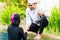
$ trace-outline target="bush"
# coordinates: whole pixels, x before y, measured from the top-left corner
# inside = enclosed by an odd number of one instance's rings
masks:
[[[23,7],[27,7],[27,0],[0,0],[0,2],[4,2],[3,3],[5,2],[8,6],[13,5],[20,7],[25,6]]]
[[[46,30],[51,33],[58,34],[60,33],[60,12],[57,7],[54,7],[51,11],[51,17],[49,18],[50,22],[48,28],[47,26]]]
[[[0,23],[6,24],[10,24],[11,22],[11,16],[13,12],[15,12],[19,14],[20,14],[21,19],[24,19],[25,17],[25,11],[26,7],[21,7],[21,8],[14,6],[8,6],[0,12]]]

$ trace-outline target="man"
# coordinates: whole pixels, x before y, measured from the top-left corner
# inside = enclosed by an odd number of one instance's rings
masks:
[[[42,20],[41,19],[41,18],[43,15],[48,16],[49,16],[48,12],[50,11],[44,9],[44,7],[43,9],[41,5],[38,5],[36,0],[28,0],[28,8],[26,10],[26,23],[27,31],[31,31],[36,33],[36,37],[33,39],[40,40],[42,32],[43,32],[44,27],[40,26],[42,25],[38,26],[36,23],[35,25],[36,21]],[[31,29],[31,27],[32,27],[32,28]]]

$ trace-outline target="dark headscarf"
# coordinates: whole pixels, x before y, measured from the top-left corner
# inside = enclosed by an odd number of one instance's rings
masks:
[[[12,14],[11,18],[12,24],[12,25],[17,26],[19,26],[20,20],[20,15],[18,14]]]

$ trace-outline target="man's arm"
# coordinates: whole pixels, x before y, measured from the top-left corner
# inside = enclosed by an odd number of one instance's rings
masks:
[[[31,21],[30,17],[28,13],[28,10],[26,10],[26,30],[29,30],[30,24],[31,26]]]
[[[39,13],[38,16],[40,13],[40,16],[45,15],[46,17],[50,17],[51,15],[51,14],[50,10],[45,7],[47,6],[41,5],[39,3],[38,8],[39,11],[37,12]]]
[[[44,14],[44,12],[43,11],[39,11],[38,14],[40,17],[41,18]]]

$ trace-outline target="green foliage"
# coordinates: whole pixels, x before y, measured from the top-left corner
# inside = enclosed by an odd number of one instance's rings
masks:
[[[0,10],[0,23],[5,24],[10,24],[11,22],[10,18],[12,13],[15,12],[20,14],[21,19],[24,19],[25,17],[25,12],[27,5],[27,0],[0,0],[0,2],[4,2],[3,3],[5,2],[6,4],[6,8],[4,10],[3,7],[1,12]],[[3,5],[3,4],[2,3],[2,5]]]
[[[14,6],[7,6],[6,8],[1,11],[3,12],[0,12],[0,23],[6,24],[10,24],[11,22],[11,16],[13,12],[15,12],[19,14],[20,14],[21,19],[24,19],[25,17],[25,9],[27,8],[23,7],[21,8]]]
[[[49,25],[46,30],[50,32],[51,33],[59,34],[60,30],[60,12],[57,7],[54,7],[51,11],[51,17],[49,19],[50,22]]]
[[[0,0],[0,2],[4,2],[6,0]]]
[[[27,0],[0,0],[0,2],[6,2],[6,3],[8,6],[13,5],[20,7],[23,7],[21,6],[27,7]]]

